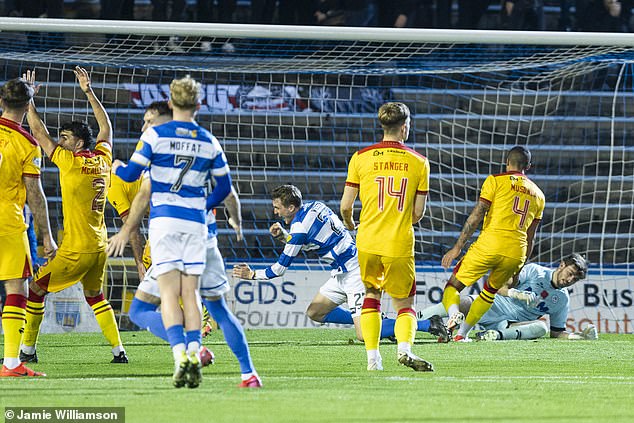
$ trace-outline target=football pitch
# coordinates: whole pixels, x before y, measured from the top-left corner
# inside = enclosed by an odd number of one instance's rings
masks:
[[[352,340],[353,330],[321,328],[302,330],[247,330],[254,363],[264,383],[263,389],[238,389],[239,370],[235,359],[217,330],[203,341],[216,354],[216,363],[204,369],[204,382],[198,389],[176,389],[171,386],[172,359],[169,347],[148,332],[123,332],[122,337],[130,358],[130,364],[110,364],[110,349],[101,334],[80,334],[42,335],[38,347],[40,362],[31,367],[49,374],[45,379],[0,379],[0,402],[3,407],[80,407],[125,407],[126,422],[522,422],[634,422],[634,335],[601,335],[599,341],[565,341],[549,340],[437,344],[431,337],[419,334],[413,352],[433,362],[436,372],[418,373],[397,364],[395,343],[381,343],[385,371],[367,372],[363,343]]]

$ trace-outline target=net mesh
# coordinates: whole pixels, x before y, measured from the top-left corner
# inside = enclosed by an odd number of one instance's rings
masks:
[[[454,241],[475,203],[481,185],[488,174],[503,172],[503,153],[515,144],[527,145],[533,154],[533,170],[528,173],[546,194],[547,206],[537,237],[532,261],[555,266],[563,256],[575,252],[585,254],[590,262],[596,296],[587,284],[574,289],[573,306],[590,314],[595,301],[610,307],[609,330],[623,330],[626,308],[631,305],[631,258],[634,209],[632,186],[634,151],[629,137],[633,128],[633,49],[600,47],[326,41],[191,37],[107,36],[100,34],[50,34],[46,37],[29,34],[2,32],[0,42],[5,81],[33,67],[43,85],[37,104],[53,134],[60,123],[74,118],[90,119],[89,107],[73,78],[72,68],[78,64],[89,68],[96,93],[108,110],[115,129],[115,158],[128,159],[138,139],[145,105],[168,98],[170,81],[187,73],[203,83],[203,103],[197,119],[220,139],[229,161],[242,203],[245,241],[237,243],[220,213],[220,247],[227,261],[271,262],[281,250],[267,233],[274,219],[268,193],[280,183],[294,183],[308,199],[323,200],[336,211],[347,173],[347,161],[354,152],[380,139],[381,131],[375,112],[386,101],[404,101],[412,110],[412,131],[408,144],[430,159],[431,173],[428,213],[416,229],[416,260],[419,265],[435,265]],[[61,229],[61,199],[55,166],[46,164],[43,179],[55,228]],[[110,233],[121,223],[110,208],[106,214]],[[123,276],[112,278],[114,295],[121,297]],[[442,286],[447,274],[426,275],[432,283]],[[306,263],[314,264],[313,256],[304,256]]]

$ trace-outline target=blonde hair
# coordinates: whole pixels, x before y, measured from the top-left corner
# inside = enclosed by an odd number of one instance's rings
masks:
[[[400,128],[405,122],[410,115],[409,109],[405,104],[398,102],[389,102],[382,105],[379,110],[378,115],[379,121],[385,132],[392,132]]]
[[[201,95],[201,84],[193,79],[190,75],[187,75],[180,79],[174,79],[170,85],[170,99],[173,106],[183,109],[194,109],[200,101]]]

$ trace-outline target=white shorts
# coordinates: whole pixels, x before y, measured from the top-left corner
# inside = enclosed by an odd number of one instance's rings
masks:
[[[222,257],[217,245],[217,238],[214,237],[207,240],[206,246],[207,250],[206,260],[206,264],[201,278],[200,293],[202,297],[220,296],[229,291],[230,287],[226,274],[225,265]]]
[[[160,292],[158,283],[155,272],[155,268],[152,264],[147,270],[143,280],[139,284],[137,289],[143,292],[156,297],[160,297]]]
[[[155,267],[155,278],[174,269],[189,275],[201,275],[204,269],[205,263],[206,250],[205,245],[206,237],[200,234],[196,234],[168,231],[161,229],[154,229],[150,226],[149,233],[149,237],[153,267]]]
[[[324,296],[339,306],[347,301],[348,306],[353,318],[360,315],[363,302],[365,295],[365,287],[361,280],[360,270],[357,268],[349,272],[332,275],[330,279],[321,287],[319,292]]]

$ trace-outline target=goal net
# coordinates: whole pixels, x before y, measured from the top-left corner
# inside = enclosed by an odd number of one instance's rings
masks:
[[[95,91],[108,110],[115,129],[115,157],[127,160],[139,137],[144,109],[151,101],[168,99],[170,80],[188,74],[203,83],[203,101],[197,121],[210,128],[223,144],[241,200],[245,241],[237,242],[222,212],[218,213],[220,249],[229,264],[245,261],[256,267],[271,263],[282,250],[267,233],[273,217],[269,193],[279,183],[297,184],[306,199],[322,201],[338,212],[349,158],[355,151],[379,140],[382,132],[375,113],[385,101],[403,101],[413,113],[409,145],[430,159],[431,173],[427,214],[416,227],[417,309],[439,302],[448,273],[439,267],[440,258],[452,246],[477,199],[480,187],[487,175],[504,171],[503,153],[515,144],[527,145],[533,154],[533,168],[528,174],[546,194],[547,204],[531,261],[556,267],[561,258],[575,251],[586,256],[591,266],[588,278],[572,287],[571,331],[593,322],[603,332],[632,332],[632,265],[634,148],[631,139],[634,128],[633,37],[627,34],[522,33],[340,28],[336,33],[327,28],[131,22],[40,20],[0,20],[0,46],[5,80],[34,67],[43,86],[37,104],[53,134],[62,121],[78,118],[95,122],[71,72],[75,64],[89,68]],[[306,305],[327,277],[326,269],[307,253],[280,283],[233,281],[232,299],[242,322],[251,327],[310,325],[302,315]],[[132,292],[137,281],[134,266],[117,264],[111,270],[110,298],[125,310],[125,292]],[[55,166],[46,162],[43,179],[55,228],[62,229],[61,199]],[[121,224],[111,208],[106,213],[110,234]]]

